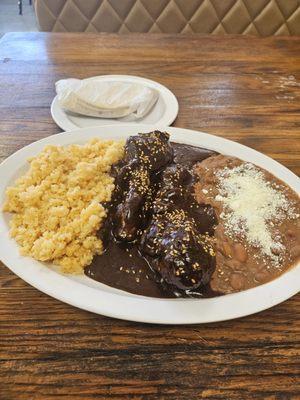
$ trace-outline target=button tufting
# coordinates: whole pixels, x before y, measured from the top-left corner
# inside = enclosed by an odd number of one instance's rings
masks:
[[[38,21],[42,31],[70,31],[115,32],[123,33],[134,32],[191,33],[212,33],[216,34],[237,33],[265,36],[282,34],[287,35],[300,35],[300,0],[180,0],[89,0],[83,2],[79,0],[37,0],[35,5]]]

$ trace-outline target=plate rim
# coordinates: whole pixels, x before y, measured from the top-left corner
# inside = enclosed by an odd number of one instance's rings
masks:
[[[262,311],[282,302],[296,294],[300,288],[300,263],[294,266],[278,278],[268,283],[241,292],[210,299],[157,299],[123,293],[120,299],[119,294],[111,293],[87,286],[79,282],[75,282],[65,276],[48,269],[50,281],[57,285],[58,291],[49,285],[47,280],[40,280],[41,276],[45,276],[45,268],[39,263],[28,257],[22,257],[17,254],[11,259],[10,254],[4,254],[7,243],[13,244],[14,240],[8,239],[7,230],[4,239],[0,243],[0,259],[8,268],[22,279],[39,290],[59,300],[79,308],[99,314],[126,320],[148,323],[171,324],[195,324],[216,322],[238,318]],[[95,131],[101,129],[126,131],[115,136],[129,135],[133,129],[132,124],[123,124],[98,127],[83,128],[72,131],[49,136],[26,146],[14,153],[0,164],[0,177],[3,169],[15,166],[19,157],[27,158],[35,149],[44,147],[48,142],[62,145],[76,141],[76,135],[81,138],[79,142],[86,141],[91,137],[97,136],[101,137],[101,133]],[[204,138],[219,142],[219,146],[227,144],[231,146],[235,153],[235,148],[255,154],[265,161],[270,163],[271,173],[277,174],[271,169],[275,166],[288,175],[294,183],[292,187],[296,192],[300,193],[300,181],[297,176],[281,164],[257,151],[234,141],[198,131],[180,128],[135,124],[134,131],[144,131],[156,129],[165,129],[182,138],[184,143],[194,141],[185,139],[186,133],[195,136],[200,134],[198,145],[201,146],[200,140]],[[25,261],[35,268],[35,264],[39,264],[38,275],[30,275],[28,270],[19,266]],[[85,292],[89,301],[80,301],[77,290]],[[111,305],[115,302],[117,297],[122,303],[122,307],[118,309],[112,309]],[[260,305],[253,306],[252,301],[258,297],[264,300]],[[0,195],[3,195],[6,185],[0,180]],[[0,231],[3,235],[3,211],[0,215]],[[180,310],[180,315],[172,315],[176,303],[176,312]],[[207,314],[207,306],[213,314]],[[239,310],[234,309],[237,302],[239,306]],[[84,136],[88,130],[88,136],[85,141]],[[204,316],[197,313],[201,311],[204,312]],[[282,292],[282,286],[287,290]],[[229,308],[235,311],[228,312]],[[110,132],[108,136],[114,136]],[[135,309],[141,307],[141,311]],[[220,308],[220,298],[222,302]],[[228,309],[224,313],[224,308]]]
[[[165,126],[170,126],[174,122],[178,115],[179,109],[179,105],[178,100],[174,93],[166,86],[156,81],[138,76],[133,75],[111,74],[105,74],[89,77],[84,79],[88,80],[103,79],[103,80],[120,79],[125,81],[134,81],[143,83],[147,83],[151,86],[159,90],[160,95],[167,97],[166,106],[167,108],[165,113],[161,119],[154,124]],[[85,128],[80,128],[69,119],[63,109],[58,105],[57,94],[51,102],[50,111],[53,121],[62,129],[66,132],[81,129],[87,129]],[[146,125],[142,121],[140,122],[123,122],[127,125]],[[102,125],[93,125],[99,127],[111,125],[111,120],[106,125],[105,119],[101,119],[104,121]],[[118,126],[123,125],[121,122]]]

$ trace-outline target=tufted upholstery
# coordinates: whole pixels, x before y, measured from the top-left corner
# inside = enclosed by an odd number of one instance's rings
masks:
[[[209,33],[218,34],[233,33],[250,34],[263,36],[274,35],[300,35],[300,0],[36,0],[35,7],[40,29],[44,31],[62,31],[111,32],[127,33],[132,32],[194,33]]]

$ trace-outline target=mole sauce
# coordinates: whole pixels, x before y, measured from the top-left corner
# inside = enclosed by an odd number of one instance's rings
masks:
[[[101,255],[95,256],[91,264],[85,268],[85,274],[91,278],[109,286],[139,295],[162,298],[187,297],[212,297],[220,294],[210,289],[209,282],[215,268],[215,258],[211,243],[217,221],[213,208],[208,205],[197,203],[194,198],[194,177],[192,170],[194,165],[216,154],[212,151],[184,144],[168,142],[168,134],[156,131],[151,133],[130,137],[126,144],[124,158],[113,170],[116,187],[112,200],[107,206],[108,214],[104,225],[98,233],[103,242],[105,251]]]

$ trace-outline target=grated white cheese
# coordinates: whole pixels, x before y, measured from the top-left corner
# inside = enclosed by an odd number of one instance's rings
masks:
[[[215,173],[219,181],[219,193],[214,199],[223,202],[224,210],[220,217],[224,220],[225,229],[229,232],[240,235],[245,238],[249,244],[259,247],[263,254],[267,255],[274,261],[278,260],[279,254],[285,249],[278,235],[272,235],[270,227],[276,222],[288,217],[295,218],[294,209],[284,194],[279,185],[267,181],[262,171],[251,163],[244,163],[239,166],[231,169],[227,167]]]

